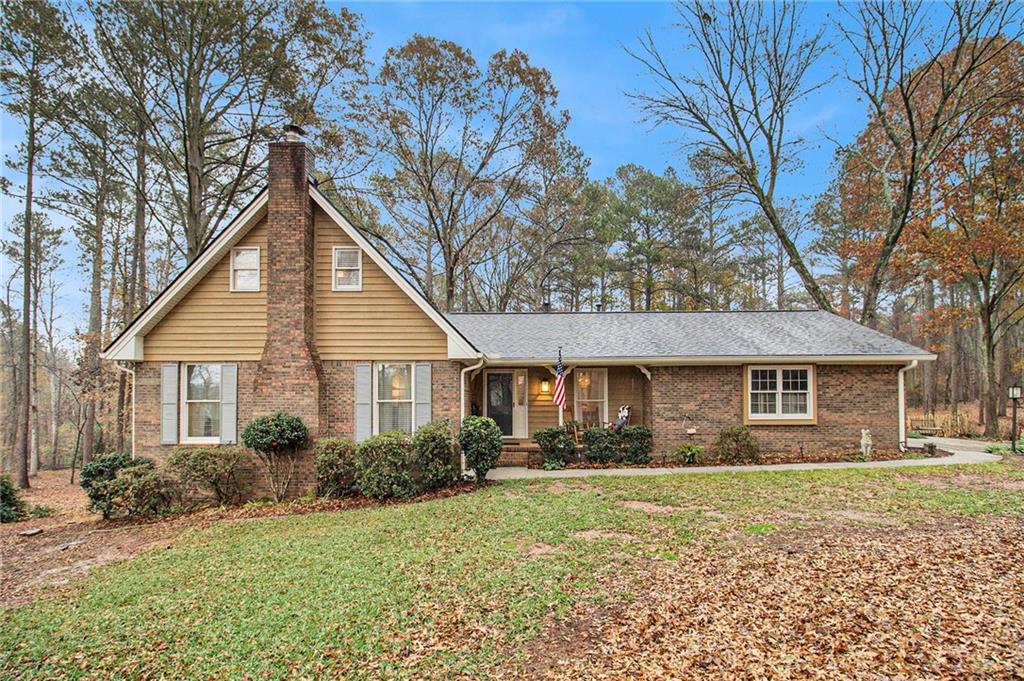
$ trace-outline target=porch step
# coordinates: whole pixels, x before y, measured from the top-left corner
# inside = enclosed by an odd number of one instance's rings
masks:
[[[539,457],[539,447],[535,443],[528,441],[523,441],[519,442],[507,442],[503,446],[496,466],[529,466],[530,456]]]

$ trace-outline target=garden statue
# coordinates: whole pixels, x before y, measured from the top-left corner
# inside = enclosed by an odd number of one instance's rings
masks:
[[[873,446],[871,434],[869,429],[861,429],[861,438],[860,447],[862,455],[867,458],[870,458],[872,452]]]

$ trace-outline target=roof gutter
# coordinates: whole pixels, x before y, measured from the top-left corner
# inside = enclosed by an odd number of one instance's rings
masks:
[[[814,364],[904,364],[908,362],[933,361],[938,357],[934,354],[922,354],[918,355],[771,355],[749,356],[667,356],[643,357],[563,357],[563,364],[578,366],[615,366],[656,365],[669,366],[692,365],[728,365],[793,363]],[[551,357],[525,358],[504,358],[499,355],[487,354],[487,364],[494,366],[545,366],[551,364]]]
[[[481,368],[485,365],[487,359],[486,355],[481,354],[479,361],[475,364],[464,367],[460,372],[460,414],[459,423],[461,424],[465,417],[466,409],[466,379],[468,374]],[[466,466],[465,453],[460,451],[460,477],[464,479],[468,477]]]
[[[898,436],[898,445],[901,452],[907,452],[906,421],[905,390],[905,381],[904,374],[918,365],[918,360],[915,359],[898,371],[898,417],[899,421]]]

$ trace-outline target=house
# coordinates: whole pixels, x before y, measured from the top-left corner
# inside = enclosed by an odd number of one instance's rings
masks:
[[[507,439],[503,463],[520,463],[534,430],[571,420],[594,426],[610,421],[621,404],[632,405],[632,421],[652,427],[656,455],[686,441],[709,445],[723,426],[748,423],[766,448],[814,454],[818,449],[856,449],[862,427],[871,429],[877,449],[894,449],[904,441],[903,373],[933,355],[837,316],[817,311],[653,313],[440,314],[337,209],[312,180],[313,159],[298,130],[290,126],[284,140],[270,144],[268,185],[209,245],[101,354],[134,376],[134,453],[162,461],[179,445],[237,444],[241,428],[254,417],[281,410],[302,417],[313,437],[334,436],[362,440],[380,431],[411,430],[431,420],[480,413],[496,419]],[[560,346],[568,375],[566,412],[561,415],[552,398],[554,363]],[[310,453],[302,455],[294,489],[306,492],[315,484]]]

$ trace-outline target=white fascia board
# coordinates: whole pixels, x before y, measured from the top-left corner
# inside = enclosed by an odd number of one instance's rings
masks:
[[[482,353],[476,350],[447,318],[430,305],[419,291],[412,286],[368,239],[346,219],[320,190],[311,184],[310,195],[316,203],[390,278],[447,336],[449,359],[474,359],[482,357]]]
[[[109,360],[140,361],[144,359],[144,336],[213,266],[244,234],[257,218],[261,216],[268,202],[268,192],[264,189],[222,232],[158,297],[150,306],[141,313],[117,339],[100,354],[100,359]]]
[[[923,354],[919,355],[825,355],[791,356],[783,355],[755,356],[689,356],[667,357],[562,357],[565,365],[584,366],[657,365],[664,366],[699,365],[788,364],[885,364],[903,365],[913,360],[924,361],[934,361],[938,356],[934,354]],[[534,366],[551,364],[551,357],[537,358],[506,358],[492,354],[487,356],[491,366]]]

